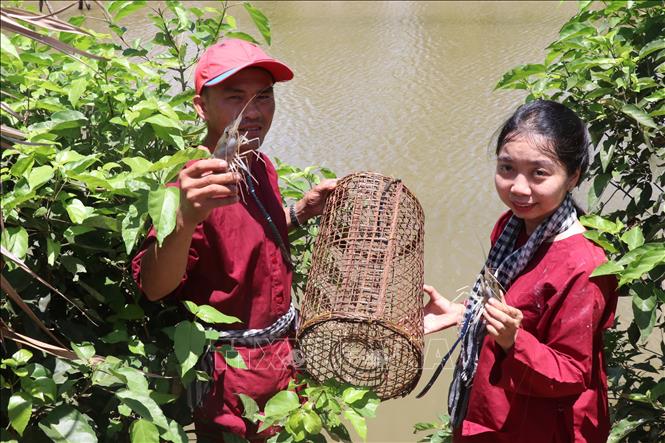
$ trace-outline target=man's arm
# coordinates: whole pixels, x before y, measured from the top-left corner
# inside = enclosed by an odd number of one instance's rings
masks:
[[[180,188],[180,202],[175,230],[165,240],[160,248],[156,242],[149,246],[141,261],[141,286],[147,298],[152,301],[160,300],[177,288],[185,272],[192,238],[198,224],[207,218],[212,209],[235,203],[239,200],[237,185],[240,177],[235,173],[229,173],[227,162],[216,159],[206,159],[197,162],[181,171],[179,176]]]
[[[337,183],[337,179],[327,179],[315,186],[306,193],[301,200],[295,203],[295,211],[298,224],[303,224],[311,218],[322,214],[326,200],[331,192],[335,189]],[[287,228],[290,232],[297,224],[291,219],[289,207],[284,208],[287,224]]]

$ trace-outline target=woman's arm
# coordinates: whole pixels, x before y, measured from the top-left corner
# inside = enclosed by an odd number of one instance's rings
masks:
[[[561,293],[556,295],[560,300],[554,305],[548,305],[549,316],[546,327],[539,328],[540,340],[530,332],[520,328],[521,312],[513,307],[494,303],[488,307],[486,317],[488,321],[488,332],[498,345],[495,353],[497,359],[490,376],[490,382],[495,385],[520,394],[544,397],[562,397],[581,393],[589,387],[595,349],[594,345],[602,332],[600,322],[605,306],[605,298],[599,287],[589,280],[588,273],[579,273],[570,280]],[[512,346],[505,346],[511,342]]]
[[[439,294],[437,290],[433,287],[428,285],[424,285],[423,290],[429,297],[429,301],[424,308],[424,334],[430,334],[445,329],[458,324],[461,320],[465,309],[463,304],[451,302]]]

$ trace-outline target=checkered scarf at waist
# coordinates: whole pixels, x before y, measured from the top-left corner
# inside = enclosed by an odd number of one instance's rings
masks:
[[[217,343],[211,344],[202,354],[195,368],[197,370],[206,372],[212,378],[215,367],[214,364],[214,353],[217,345],[226,344],[251,347],[267,345],[286,335],[292,325],[296,324],[297,311],[292,303],[287,312],[266,328],[258,329],[235,330],[225,331],[217,331],[220,335]],[[189,407],[193,409],[200,406],[211,388],[212,381],[195,380],[187,387],[187,400]]]

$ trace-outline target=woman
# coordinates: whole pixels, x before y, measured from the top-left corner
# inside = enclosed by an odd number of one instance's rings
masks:
[[[588,165],[589,136],[584,123],[571,110],[556,102],[537,100],[521,106],[504,125],[498,137],[495,183],[498,195],[510,210],[500,217],[491,234],[492,247],[486,264],[506,290],[505,301],[492,297],[484,304],[478,281],[465,305],[449,302],[430,286],[424,286],[430,299],[425,308],[425,333],[431,333],[459,324],[463,337],[461,354],[457,362],[449,396],[449,403],[455,442],[606,442],[609,431],[606,372],[603,351],[603,331],[612,325],[617,300],[615,279],[611,276],[590,278],[592,271],[606,260],[603,250],[585,238],[570,193],[578,184]]]

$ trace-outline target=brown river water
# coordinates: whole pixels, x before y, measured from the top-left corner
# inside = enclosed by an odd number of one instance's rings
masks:
[[[287,63],[295,73],[294,81],[276,86],[277,114],[263,148],[269,155],[302,167],[315,164],[329,167],[340,176],[356,171],[373,171],[400,178],[421,202],[425,212],[425,280],[449,297],[454,297],[457,289],[472,284],[489,248],[489,231],[504,208],[494,191],[493,178],[492,137],[500,125],[525,98],[524,91],[493,91],[495,84],[506,70],[524,63],[540,63],[544,58],[546,45],[555,39],[561,26],[577,10],[574,2],[542,1],[380,2],[254,2],[270,18],[273,41],[268,52]],[[376,419],[369,419],[368,442],[415,442],[425,434],[413,435],[413,423],[433,420],[446,409],[446,400],[452,369],[446,368],[430,392],[422,399],[415,399],[415,394],[380,405]],[[417,391],[429,380],[435,366],[454,340],[455,330],[427,338],[425,368]],[[151,38],[153,32],[145,8],[143,14],[124,19],[132,37]],[[241,29],[258,36],[240,6],[230,12],[238,19]],[[191,4],[215,6],[216,2],[195,2]],[[587,203],[581,193],[577,201]]]

